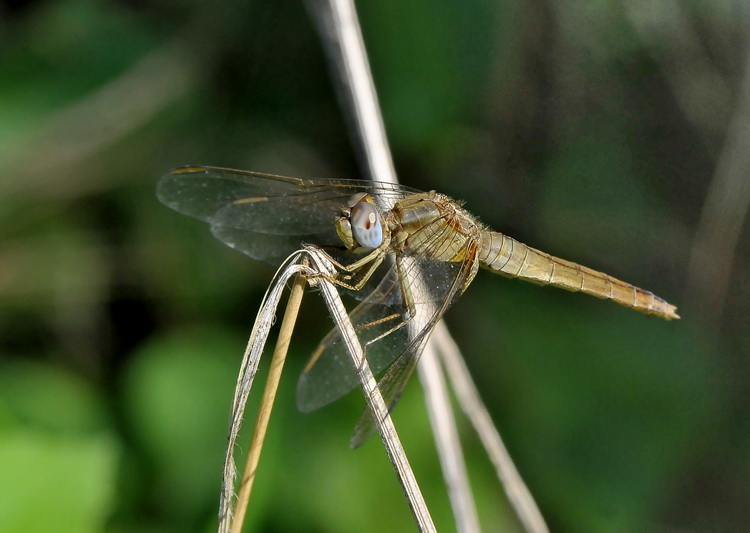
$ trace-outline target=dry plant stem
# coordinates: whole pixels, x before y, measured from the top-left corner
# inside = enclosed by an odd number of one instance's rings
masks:
[[[472,533],[481,531],[475,503],[473,498],[453,412],[449,399],[445,379],[435,351],[434,343],[429,342],[417,367],[426,399],[426,404],[440,460],[456,522],[456,528],[459,533]]]
[[[396,183],[396,177],[355,8],[351,0],[310,0],[309,4],[320,22],[321,32],[326,40],[327,50],[338,70],[343,100],[354,118],[366,165],[373,179]],[[423,386],[432,391],[426,397],[433,420],[439,419],[453,425],[451,430],[435,429],[436,439],[447,439],[438,443],[446,481],[459,530],[472,531],[471,515],[476,513],[458,438],[453,441],[449,434],[457,434],[452,416],[443,412],[450,405],[444,387],[435,386],[423,380]],[[548,531],[540,512],[516,470],[475,390],[463,362],[459,361],[464,373],[461,377],[474,391],[474,398],[463,409],[482,412],[485,416],[478,415],[482,423],[477,428],[497,468],[498,474],[521,521],[529,532],[538,533]],[[429,343],[440,349],[441,339],[458,359],[460,354],[444,324],[441,320],[437,326],[442,333],[439,339],[433,338]],[[424,365],[431,354],[428,348],[419,365]]]
[[[309,0],[308,5],[318,21],[326,49],[333,66],[335,80],[340,82],[337,86],[340,98],[353,121],[356,129],[358,145],[371,179],[393,183],[398,183],[385,131],[383,121],[355,7],[351,0]],[[423,381],[423,385],[432,392],[425,396],[432,421],[440,420],[444,423],[441,428],[434,428],[435,439],[447,439],[437,444],[458,530],[462,532],[478,531],[475,506],[466,471],[465,464],[445,387],[431,386]],[[428,349],[419,364],[426,364],[425,360],[433,355]],[[433,362],[433,367],[440,373],[440,366]],[[414,280],[419,284],[423,280]],[[432,371],[426,375],[435,375]]]
[[[271,363],[263,396],[261,402],[254,432],[238,494],[238,499],[231,528],[232,533],[240,533],[242,528],[262,448],[266,434],[270,417],[294,327],[296,322],[306,283],[306,279],[303,275],[298,274],[292,287],[280,330],[278,339]]]
[[[732,269],[737,252],[738,243],[750,206],[750,182],[747,171],[750,166],[750,153],[747,148],[750,143],[750,54],[748,54],[735,110],[702,211],[691,254],[688,275],[688,294],[701,300],[700,305],[709,311],[709,323],[717,328],[725,306],[730,285]]]
[[[334,76],[340,98],[344,103],[344,110],[353,120],[357,136],[355,140],[360,148],[364,166],[368,169],[370,178],[374,180],[398,183],[389,147],[366,52],[356,11],[352,0],[308,0],[308,4],[313,14],[317,19],[326,50],[333,66]]]
[[[291,255],[278,270],[264,298],[259,310],[241,363],[232,404],[230,419],[230,427],[226,448],[219,511],[218,533],[229,533],[231,528],[234,497],[234,481],[237,474],[234,459],[234,451],[243,419],[244,412],[261,356],[274,321],[274,315],[287,281],[297,274],[310,274],[309,266],[300,264],[305,252],[298,252]]]
[[[388,410],[369,366],[358,338],[337,290],[332,284],[323,277],[311,280],[311,284],[318,284],[333,320],[340,331],[342,338],[355,366],[368,407],[372,412],[388,456],[395,469],[420,531],[425,532],[436,532],[435,527]],[[312,250],[311,255],[314,270],[318,272],[331,272],[330,265],[326,258]]]
[[[457,396],[460,404],[477,432],[494,466],[509,499],[525,530],[529,533],[548,533],[549,530],[539,509],[514,464],[472,380],[457,346],[448,333],[444,323],[440,321],[433,332],[435,343]]]
[[[418,364],[420,380],[423,387],[427,409],[432,428],[457,531],[461,533],[474,533],[480,531],[476,506],[470,484],[456,424],[441,367],[437,360],[435,344],[432,340],[425,347]],[[435,306],[425,304],[417,308],[414,316],[407,326],[414,336],[429,321],[437,310]],[[405,268],[409,272],[413,272],[408,281],[412,290],[420,294],[429,292],[422,275],[414,268]],[[411,258],[401,258],[408,265]]]
[[[726,304],[739,240],[750,208],[750,181],[746,173],[750,165],[750,152],[746,149],[750,142],[750,54],[745,50],[745,63],[743,77],[738,88],[733,89],[715,60],[706,51],[704,40],[699,34],[681,2],[668,2],[669,9],[654,11],[648,1],[641,0],[621,3],[632,26],[656,65],[661,65],[664,78],[671,88],[677,104],[687,120],[693,124],[697,132],[704,135],[726,129],[724,140],[705,200],[690,254],[685,301],[692,303],[694,309],[702,312],[701,320],[704,326],[718,328]],[[712,89],[712,103],[709,107],[703,103],[706,86]],[[724,124],[724,114],[716,110],[731,110],[733,98],[734,105],[728,126]],[[665,46],[664,38],[669,40],[669,46]],[[684,61],[683,57],[690,57],[690,61]]]

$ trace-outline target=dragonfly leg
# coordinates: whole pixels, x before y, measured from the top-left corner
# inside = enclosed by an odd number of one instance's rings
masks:
[[[328,261],[332,263],[334,267],[343,272],[354,272],[370,262],[374,261],[377,255],[385,256],[387,246],[390,241],[388,240],[383,242],[379,247],[374,249],[361,258],[349,264],[343,264],[332,257],[329,253],[325,251],[325,248],[331,248],[330,246],[326,247],[307,243],[303,243],[302,247],[309,250],[313,250],[324,255]]]
[[[321,277],[336,285],[354,291],[360,291],[370,279],[376,270],[384,260],[385,254],[381,248],[377,248],[362,258],[349,265],[345,265],[341,264],[320,248],[312,247],[317,251],[325,255],[327,260],[329,260],[339,271],[335,277],[321,272],[307,277]],[[362,269],[367,265],[367,269],[362,277],[355,283],[348,283],[341,278],[348,280],[354,278],[358,270]]]
[[[356,331],[361,331],[393,320],[401,317],[404,315],[397,313],[393,313],[389,315],[376,320],[371,321],[354,327]]]
[[[402,300],[406,311],[402,314],[395,313],[372,322],[361,327],[367,327],[378,324],[384,323],[395,318],[403,317],[403,320],[383,333],[374,338],[369,340],[365,345],[365,350],[370,345],[384,338],[410,323],[416,315],[416,306],[409,282],[408,274],[402,260],[396,257],[396,267],[398,271]]]
[[[413,313],[408,313],[406,317],[399,323],[385,332],[366,342],[365,347],[365,352],[368,346],[382,339],[408,324],[412,319],[414,315]],[[356,329],[364,329],[376,325],[404,316],[405,315],[393,314],[383,318],[361,326]]]

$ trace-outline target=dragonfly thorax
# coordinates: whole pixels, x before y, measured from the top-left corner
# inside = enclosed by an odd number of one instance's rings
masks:
[[[391,234],[393,246],[404,253],[418,255],[442,261],[453,262],[464,261],[470,249],[474,248],[479,239],[480,233],[479,226],[475,219],[449,198],[434,192],[413,195],[398,202],[392,211],[395,227]]]

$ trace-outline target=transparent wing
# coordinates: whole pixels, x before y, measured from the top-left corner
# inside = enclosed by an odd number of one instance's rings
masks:
[[[420,191],[394,184],[341,179],[300,179],[246,171],[199,166],[177,168],[161,179],[157,188],[157,196],[166,205],[180,212],[210,223],[214,235],[224,243],[256,259],[278,263],[305,242],[325,247],[342,245],[335,231],[334,221],[342,206],[354,194],[360,192],[372,194],[381,209],[389,209],[399,200]],[[439,221],[422,229],[429,237],[412,256],[386,261],[356,297],[365,300],[353,310],[351,315],[375,373],[387,369],[379,385],[389,405],[394,406],[412,372],[434,325],[476,273],[475,255],[467,254],[464,262],[451,263],[428,259],[430,248],[440,249],[451,236],[451,225]],[[302,375],[298,388],[298,403],[302,410],[310,411],[337,399],[357,385],[356,375],[337,332],[333,330],[321,343],[315,353],[323,355]],[[358,425],[353,444],[361,443],[374,425],[366,412]],[[420,288],[409,283],[417,271],[426,284]],[[337,255],[336,259],[347,264],[347,259]]]
[[[387,210],[397,201],[418,191],[407,187],[385,183],[343,179],[302,179],[245,171],[202,166],[189,166],[175,169],[160,179],[157,188],[157,198],[167,206],[179,212],[209,222],[216,237],[230,246],[258,260],[276,263],[300,247],[302,242],[324,246],[341,246],[333,225],[335,217],[350,196],[358,192],[368,192]]]
[[[476,246],[462,251],[466,259],[462,262],[445,262],[424,258],[429,247],[443,245],[451,230],[451,225],[438,222],[422,229],[432,238],[425,242],[421,255],[396,256],[395,263],[381,279],[381,283],[369,292],[367,297],[350,315],[366,354],[369,364],[376,375],[388,368],[378,385],[388,405],[394,406],[413,371],[426,342],[436,322],[461,293],[476,273]],[[355,371],[338,332],[335,328],[325,337],[312,356],[298,383],[297,396],[298,407],[304,411],[311,411],[334,401],[356,387],[359,383]],[[374,426],[367,409],[357,426],[353,445],[359,445],[369,436]],[[408,282],[420,276],[423,283],[415,284]],[[394,320],[383,320],[395,314]]]
[[[467,250],[467,258],[461,263],[449,263],[455,268],[452,283],[444,289],[444,297],[441,301],[418,308],[418,313],[408,325],[409,341],[378,382],[378,388],[390,413],[394,409],[414,371],[435,324],[462,293],[464,288],[470,283],[476,273],[476,249]],[[374,433],[376,426],[371,409],[365,408],[356,425],[349,445],[353,448],[359,447]],[[430,276],[423,276],[423,281],[428,280]],[[414,279],[411,275],[408,279]]]
[[[392,263],[383,267],[384,274],[376,273],[377,282],[361,291],[368,295],[349,314],[374,375],[382,373],[410,344],[415,336],[414,325],[404,323],[410,311],[416,317],[424,315],[426,311],[440,305],[448,297],[461,264],[414,257],[409,259],[408,272]],[[299,378],[297,389],[297,406],[303,412],[313,411],[338,399],[358,386],[359,381],[338,329],[333,328],[314,351],[306,368]],[[401,283],[401,275],[413,276],[412,271],[425,272],[433,282],[428,290],[404,296]],[[398,258],[399,262],[404,263],[407,258]],[[374,340],[387,333],[384,338]],[[410,304],[405,303],[408,297]]]

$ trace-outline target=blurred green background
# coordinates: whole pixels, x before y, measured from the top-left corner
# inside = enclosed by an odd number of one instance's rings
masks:
[[[358,5],[398,173],[405,184],[458,197],[487,224],[536,247],[652,290],[678,306],[683,319],[669,324],[592,298],[482,274],[446,317],[513,456],[554,532],[741,531],[750,529],[750,305],[750,240],[743,225],[747,202],[750,109],[747,66],[750,12],[744,0],[554,2],[389,0]],[[212,239],[207,225],[167,210],[154,197],[155,180],[172,167],[192,162],[307,177],[363,177],[311,18],[300,2],[101,0],[15,1],[0,5],[0,530],[78,532],[210,531],[214,528],[229,407],[242,350],[273,268],[252,261]],[[330,326],[321,302],[307,296],[259,468],[247,531],[414,531],[409,510],[377,438],[350,452],[347,441],[364,401],[356,394],[318,412],[302,416],[294,407],[295,380],[309,352]],[[418,386],[413,383],[396,411],[396,421],[441,532],[454,529]],[[465,420],[461,425],[483,525],[487,531],[520,531],[480,446]]]

